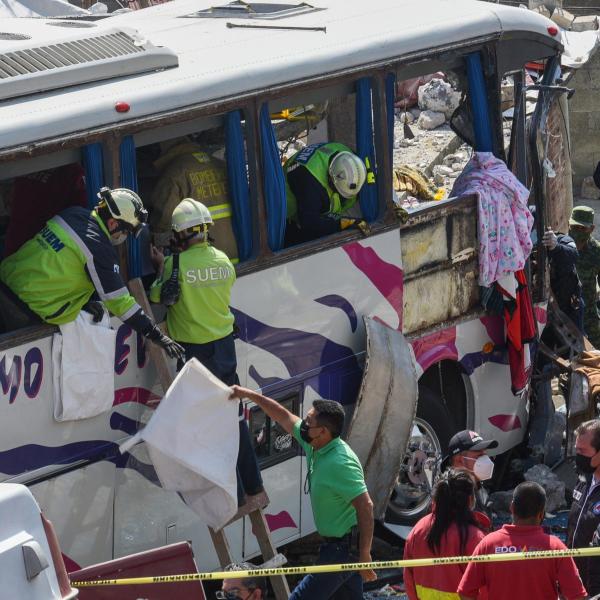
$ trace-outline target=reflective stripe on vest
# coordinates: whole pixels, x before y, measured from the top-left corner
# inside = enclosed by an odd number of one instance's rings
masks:
[[[415,587],[419,600],[459,600],[459,597],[458,593],[452,592],[446,592],[423,586],[417,584]]]
[[[214,220],[225,218],[230,218],[232,215],[231,206],[228,202],[223,204],[220,204],[207,207],[209,209],[211,216]]]

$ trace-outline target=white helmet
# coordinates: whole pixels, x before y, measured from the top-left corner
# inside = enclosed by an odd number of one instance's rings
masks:
[[[210,211],[203,203],[190,198],[185,198],[175,208],[172,215],[172,229],[176,232],[180,232],[199,225],[213,225],[213,220]]]
[[[349,198],[357,196],[366,179],[366,168],[364,162],[357,156],[351,152],[347,151],[342,151],[335,155],[329,166],[329,174],[335,187],[341,196],[345,198]]]
[[[99,207],[107,209],[111,216],[122,224],[124,229],[128,231],[137,238],[147,221],[148,215],[140,197],[130,189],[122,188],[111,189],[103,186],[97,195],[100,200]]]

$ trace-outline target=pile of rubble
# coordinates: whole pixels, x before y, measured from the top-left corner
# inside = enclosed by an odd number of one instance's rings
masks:
[[[422,186],[398,185],[398,177],[394,178],[395,188],[400,203],[406,208],[416,208],[420,202],[443,199],[447,197],[455,178],[461,173],[471,154],[469,147],[462,144],[450,127],[448,122],[461,101],[461,93],[457,91],[445,80],[443,73],[437,73],[431,76],[400,82],[397,92],[393,163],[396,170],[409,166],[417,170],[420,175],[428,180],[433,191],[429,194],[418,193]]]
[[[571,31],[580,32],[600,29],[599,28],[598,16],[594,15],[576,16],[572,14],[568,11],[561,7],[554,7],[544,4],[544,2],[539,0],[530,0],[529,8],[535,12],[539,13],[555,22],[560,28]]]

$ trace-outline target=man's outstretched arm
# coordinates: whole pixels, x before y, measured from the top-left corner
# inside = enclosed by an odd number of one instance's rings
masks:
[[[301,421],[300,417],[292,413],[276,401],[252,390],[236,385],[232,386],[232,393],[231,398],[237,398],[242,399],[247,398],[259,406],[270,418],[278,423],[287,433],[291,433],[296,422]]]

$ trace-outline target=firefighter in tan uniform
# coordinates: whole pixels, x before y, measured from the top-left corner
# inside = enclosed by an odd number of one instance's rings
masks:
[[[211,235],[217,247],[222,250],[233,263],[238,263],[238,249],[232,226],[232,211],[228,194],[225,162],[210,156],[202,147],[186,138],[182,138],[153,163],[161,175],[150,199],[150,214],[149,223],[157,244],[166,246],[171,235],[171,216],[175,208],[183,198],[193,198],[201,202],[209,209],[214,224],[211,229]]]

